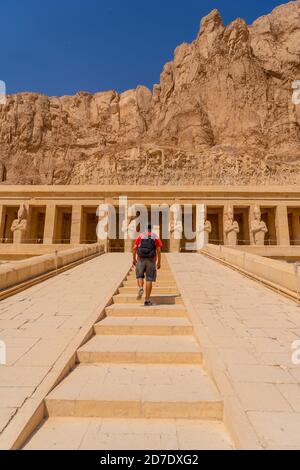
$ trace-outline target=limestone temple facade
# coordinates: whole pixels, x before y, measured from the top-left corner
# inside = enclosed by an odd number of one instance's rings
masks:
[[[96,226],[98,222],[97,209],[100,204],[109,204],[115,208],[117,216],[117,236],[106,243],[106,249],[110,252],[122,252],[131,250],[131,242],[118,235],[124,228],[119,227],[119,198],[123,196],[128,197],[128,207],[144,205],[148,208],[155,206],[160,214],[160,230],[164,217],[167,223],[169,234],[159,234],[164,240],[164,252],[185,252],[186,241],[182,227],[183,220],[175,214],[172,218],[169,213],[165,213],[167,207],[174,205],[181,207],[190,206],[190,212],[183,217],[190,217],[195,232],[196,205],[205,204],[205,241],[216,245],[243,246],[277,246],[286,247],[300,244],[300,191],[295,187],[231,187],[220,186],[200,187],[175,187],[77,186],[13,186],[5,185],[0,188],[0,238],[3,245],[31,245],[34,251],[34,246],[65,245],[76,246],[82,244],[89,244],[97,242]],[[129,215],[128,230],[132,228],[135,218]]]

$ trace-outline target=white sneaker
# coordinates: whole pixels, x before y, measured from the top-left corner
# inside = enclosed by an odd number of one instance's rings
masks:
[[[139,289],[137,299],[139,300],[143,297],[144,293],[144,288],[142,287],[140,288]]]

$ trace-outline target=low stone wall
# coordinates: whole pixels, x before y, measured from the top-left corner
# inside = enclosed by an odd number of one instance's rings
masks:
[[[300,259],[300,246],[279,246],[281,245],[273,246],[263,246],[246,245],[242,246],[237,246],[235,247],[229,246],[226,248],[231,248],[237,250],[257,255],[266,257],[295,259]]]
[[[52,253],[64,251],[74,248],[79,248],[83,245],[57,244],[26,244],[0,243],[0,259],[4,258],[9,256],[13,258],[14,256],[17,260],[18,257],[31,257],[43,255]]]
[[[91,245],[86,245],[79,247],[36,257],[21,261],[17,263],[7,263],[0,267],[0,291],[34,278],[43,274],[45,274],[95,254],[103,252],[103,247],[98,244]]]
[[[296,293],[299,291],[300,281],[300,267],[298,273],[295,271],[295,265],[286,263],[279,261],[270,259],[233,248],[208,244],[201,252],[211,255],[227,262],[236,267],[240,268],[245,271],[262,279],[270,282],[278,286]]]

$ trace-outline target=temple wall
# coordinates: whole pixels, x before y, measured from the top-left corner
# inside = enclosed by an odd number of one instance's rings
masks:
[[[81,186],[7,186],[0,186],[0,239],[3,245],[14,245],[15,250],[19,249],[16,245],[25,244],[51,246],[67,245],[74,246],[97,242],[95,230],[98,220],[96,216],[97,207],[101,204],[112,204],[118,211],[119,197],[124,196],[128,197],[128,206],[142,204],[149,209],[151,205],[182,205],[192,205],[195,209],[198,204],[205,204],[207,212],[207,218],[211,226],[211,232],[208,236],[208,241],[216,245],[236,245],[246,247],[258,244],[251,229],[257,208],[260,212],[259,219],[267,228],[267,233],[259,240],[262,245],[286,247],[300,245],[300,192],[294,187],[197,187],[171,187]],[[20,240],[12,235],[10,228],[19,208],[23,203],[28,209],[28,224],[26,233]],[[225,225],[228,208],[232,208],[234,221],[238,223],[239,232],[236,237],[226,234]],[[107,250],[111,246],[113,250],[126,250],[128,243],[107,243]],[[178,251],[181,245],[172,241],[167,246],[172,251]]]

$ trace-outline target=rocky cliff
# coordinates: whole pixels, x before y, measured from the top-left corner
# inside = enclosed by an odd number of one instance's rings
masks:
[[[7,184],[210,184],[300,184],[300,106],[292,103],[292,83],[300,78],[300,1],[294,1],[277,8],[271,13],[249,26],[240,18],[225,27],[219,13],[215,10],[202,20],[198,36],[192,44],[183,44],[175,50],[173,62],[165,64],[159,85],[155,85],[152,91],[142,86],[121,94],[111,91],[93,94],[79,92],[76,96],[52,97],[27,93],[9,96],[6,105],[0,107],[0,180]]]

